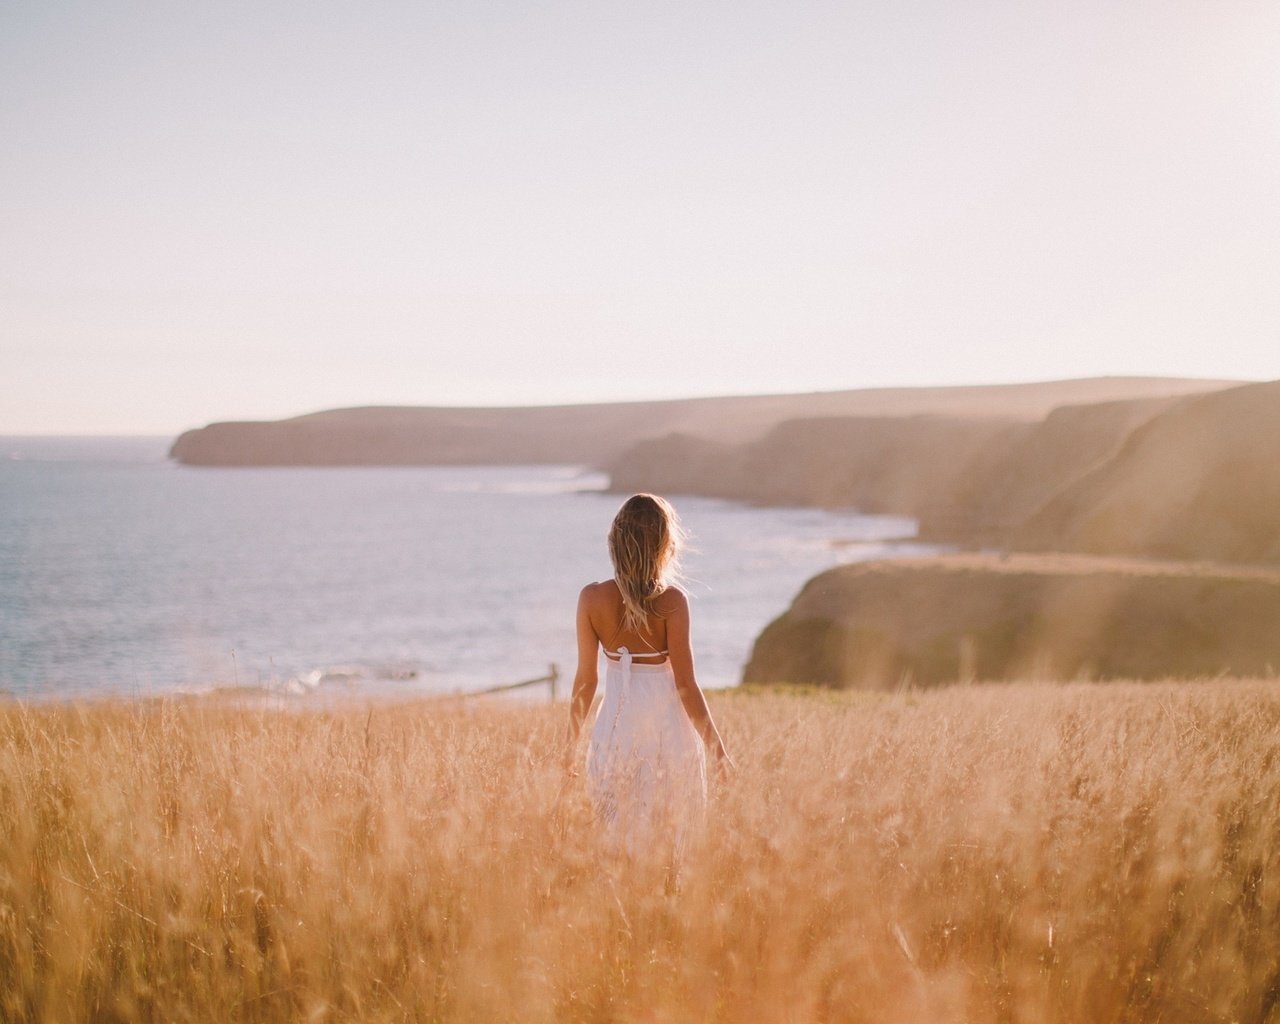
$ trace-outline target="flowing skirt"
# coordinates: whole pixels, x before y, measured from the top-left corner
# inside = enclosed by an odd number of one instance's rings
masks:
[[[621,662],[606,658],[605,695],[590,735],[586,774],[588,789],[610,844],[633,855],[657,850],[681,853],[704,818],[707,790],[705,748],[682,706],[669,662],[656,665],[632,664],[630,655],[624,652]]]

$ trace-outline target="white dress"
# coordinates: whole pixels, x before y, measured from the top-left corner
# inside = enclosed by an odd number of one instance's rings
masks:
[[[632,653],[624,646],[613,652],[619,659],[606,658],[605,695],[591,731],[586,772],[588,789],[610,841],[634,855],[654,848],[682,851],[705,813],[707,787],[705,749],[681,702],[670,663],[634,664]],[[665,652],[640,652],[641,658]]]

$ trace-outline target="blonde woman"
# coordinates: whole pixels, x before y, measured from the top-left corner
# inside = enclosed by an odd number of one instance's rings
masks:
[[[577,604],[577,663],[570,714],[570,764],[577,766],[576,744],[598,688],[599,651],[603,649],[606,661],[605,695],[592,728],[586,761],[588,790],[608,830],[633,852],[665,837],[680,847],[706,804],[706,752],[724,769],[732,765],[696,679],[690,639],[690,613],[687,595],[675,583],[683,533],[674,509],[661,497],[638,493],[625,501],[614,518],[607,540],[615,578],[583,587]]]

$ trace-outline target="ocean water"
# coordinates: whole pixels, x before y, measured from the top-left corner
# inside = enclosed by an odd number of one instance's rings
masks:
[[[573,672],[575,602],[582,584],[611,575],[604,537],[621,496],[606,493],[607,478],[577,467],[191,469],[167,461],[168,439],[68,439],[0,438],[0,690],[23,698],[133,695],[237,689],[263,690],[296,700],[352,695],[389,696],[469,690],[542,676],[558,664],[566,692]],[[846,560],[935,550],[912,542],[916,524],[908,518],[804,509],[759,508],[702,498],[672,496],[694,543],[685,560],[699,679],[710,687],[737,683],[755,637],[813,574]]]

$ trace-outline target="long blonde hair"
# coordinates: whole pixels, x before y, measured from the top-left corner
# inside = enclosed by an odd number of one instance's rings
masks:
[[[627,499],[616,514],[608,534],[608,546],[623,604],[622,628],[633,633],[646,631],[654,600],[679,579],[679,556],[685,540],[685,534],[675,510],[664,498],[641,492]]]

